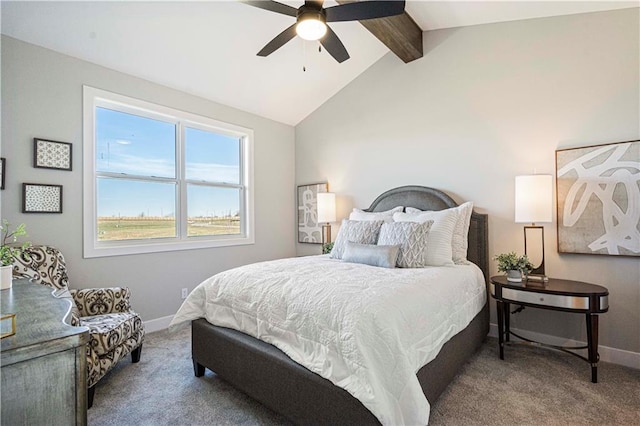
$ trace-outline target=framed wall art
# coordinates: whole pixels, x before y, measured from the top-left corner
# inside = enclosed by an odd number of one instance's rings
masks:
[[[57,169],[71,171],[72,169],[72,144],[70,143],[34,138],[34,155],[33,159],[34,163],[34,167],[39,168]]]
[[[62,213],[62,203],[63,199],[62,189],[63,189],[62,185],[39,184],[29,183],[23,183],[23,200],[22,213]]]
[[[5,188],[5,184],[6,164],[6,159],[4,158],[0,158],[0,190],[4,190]]]
[[[640,256],[640,140],[560,150],[556,150],[556,164],[558,247],[559,253],[577,253],[622,256]]]
[[[297,201],[298,233],[298,242],[303,243],[322,244],[322,229],[317,220],[317,194],[320,192],[328,192],[328,183],[315,183],[317,184],[301,185],[297,187]]]

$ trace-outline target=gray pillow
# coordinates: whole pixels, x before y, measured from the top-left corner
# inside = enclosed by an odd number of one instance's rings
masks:
[[[399,252],[400,246],[396,245],[391,246],[360,244],[359,243],[347,242],[343,255],[342,260],[346,262],[357,263],[387,268],[395,268]]]
[[[423,223],[407,222],[402,222],[386,223],[382,225],[378,241],[378,245],[400,245],[400,250],[397,261],[397,266],[403,268],[421,268],[426,266],[425,252],[427,245],[427,235],[434,221],[430,220]]]
[[[348,220],[344,219],[339,230],[337,237],[330,256],[332,258],[341,259],[348,242],[353,242],[363,244],[376,244],[381,226],[382,226],[383,220],[375,221],[362,221]]]

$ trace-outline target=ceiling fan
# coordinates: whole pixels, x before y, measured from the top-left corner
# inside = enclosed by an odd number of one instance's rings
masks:
[[[266,0],[251,1],[241,0],[245,4],[296,18],[296,22],[278,35],[266,45],[257,55],[265,57],[277,50],[297,35],[306,40],[318,40],[331,56],[341,64],[350,57],[345,47],[333,30],[328,26],[326,22],[355,21],[386,17],[403,14],[405,6],[405,0],[373,0],[356,2],[323,8],[323,0],[306,0],[304,4],[298,8],[274,1]]]

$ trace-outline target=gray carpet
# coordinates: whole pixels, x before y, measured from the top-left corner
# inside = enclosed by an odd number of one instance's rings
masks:
[[[600,362],[598,384],[591,384],[589,365],[570,355],[546,349],[521,345],[507,347],[504,361],[498,360],[496,339],[488,338],[480,351],[464,368],[438,401],[432,405],[430,425],[640,425],[640,371]],[[282,425],[289,424],[284,418],[257,403],[208,371],[204,377],[196,378],[193,374],[190,353],[190,328],[173,333],[164,331],[147,334],[139,364],[131,364],[130,358],[121,362],[97,384],[93,408],[88,411],[89,425]]]

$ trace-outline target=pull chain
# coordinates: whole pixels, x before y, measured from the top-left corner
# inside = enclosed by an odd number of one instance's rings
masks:
[[[308,61],[307,48],[307,41],[302,40],[303,60],[303,64],[302,69],[305,73],[307,69],[306,65]],[[318,52],[321,53],[322,51],[322,46],[318,41]]]
[[[303,50],[303,68],[302,66],[303,72],[306,72],[307,52],[307,45],[306,41],[302,40]]]

